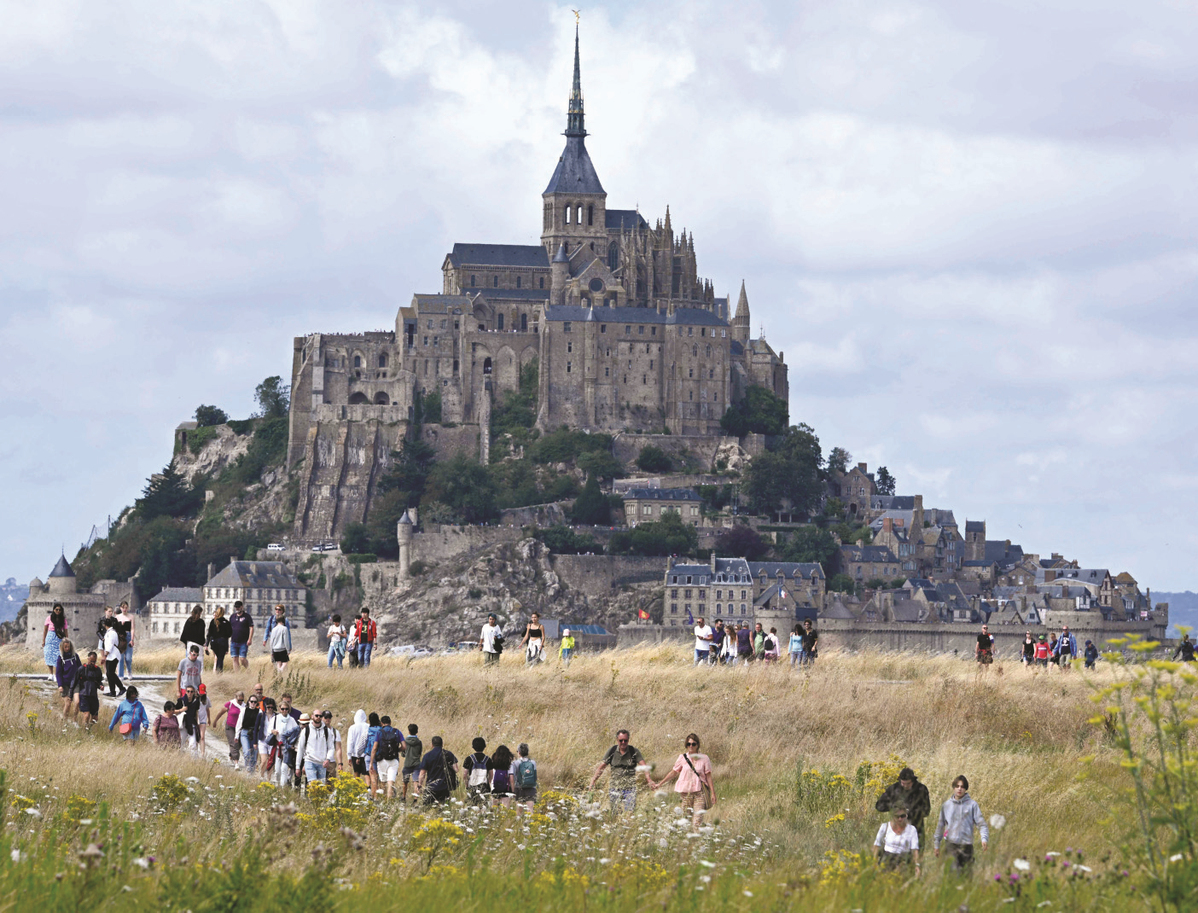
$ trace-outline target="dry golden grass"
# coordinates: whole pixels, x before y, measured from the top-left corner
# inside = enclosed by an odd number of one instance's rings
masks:
[[[840,842],[860,847],[881,816],[858,813],[847,834],[807,819],[794,801],[797,766],[841,773],[850,778],[861,761],[880,762],[895,754],[913,767],[932,792],[934,815],[956,773],[965,773],[985,814],[1002,813],[1009,822],[1002,841],[1027,853],[1080,844],[1094,853],[1109,844],[1103,795],[1078,779],[1083,755],[1098,754],[1100,769],[1117,773],[1117,760],[1087,720],[1095,710],[1089,698],[1095,683],[1109,681],[1110,671],[1030,674],[1016,663],[997,666],[981,677],[973,664],[955,658],[876,653],[822,655],[812,669],[796,672],[785,665],[694,669],[683,646],[667,646],[579,655],[568,671],[552,660],[529,670],[518,655],[506,655],[498,666],[484,667],[479,653],[409,660],[379,656],[368,670],[327,670],[322,655],[299,656],[280,680],[258,650],[250,672],[205,675],[214,705],[261,679],[269,695],[291,690],[300,709],[331,708],[343,733],[357,708],[389,714],[397,726],[417,722],[426,746],[436,734],[461,758],[474,736],[486,737],[488,748],[527,741],[540,766],[542,784],[582,788],[621,726],[661,774],[673,764],[689,731],[698,733],[714,766],[724,828],[754,833],[792,853],[813,859]],[[54,776],[64,789],[121,800],[143,794],[150,777],[168,770],[210,783],[220,771],[183,755],[124,745],[105,733],[85,735],[50,722],[44,701],[19,684],[0,684],[0,762],[18,781],[25,769]],[[138,672],[173,673],[182,653],[173,649],[134,657]],[[39,657],[21,648],[0,649],[0,672],[38,671]],[[40,715],[31,739],[25,714],[32,709]],[[220,753],[223,731],[209,742]]]

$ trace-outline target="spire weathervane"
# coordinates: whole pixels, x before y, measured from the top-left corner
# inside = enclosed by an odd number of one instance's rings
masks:
[[[576,32],[573,81],[568,110],[567,130],[565,132],[566,137],[585,137],[583,100],[580,75],[579,36],[579,28],[580,10],[574,10],[576,18]]]

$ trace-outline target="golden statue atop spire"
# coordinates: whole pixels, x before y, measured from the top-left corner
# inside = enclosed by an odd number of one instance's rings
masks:
[[[572,10],[576,18],[576,25],[579,23],[580,19],[580,10]]]

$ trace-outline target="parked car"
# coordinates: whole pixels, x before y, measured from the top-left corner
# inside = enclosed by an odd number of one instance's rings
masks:
[[[281,543],[271,543],[266,546],[267,551],[286,551],[286,546]]]

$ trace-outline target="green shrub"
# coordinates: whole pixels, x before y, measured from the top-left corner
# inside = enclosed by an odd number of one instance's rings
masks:
[[[669,472],[672,468],[672,461],[662,448],[655,445],[646,445],[641,449],[635,464],[641,469],[648,472]]]

